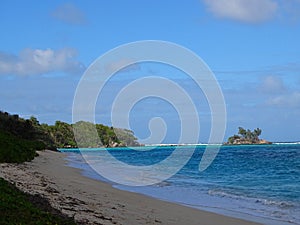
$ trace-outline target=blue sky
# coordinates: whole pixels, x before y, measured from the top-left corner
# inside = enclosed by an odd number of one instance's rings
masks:
[[[262,137],[274,141],[300,141],[300,8],[300,0],[221,0],[159,1],[39,1],[5,1],[1,1],[0,14],[1,39],[0,46],[0,106],[2,110],[28,117],[34,114],[40,122],[53,123],[57,120],[71,122],[73,97],[79,80],[87,67],[102,54],[120,45],[135,41],[146,40],[160,40],[174,42],[191,50],[201,57],[214,73],[222,89],[225,98],[227,110],[227,128],[225,138],[236,132],[239,125],[251,129],[259,127],[263,130]],[[200,141],[205,142],[209,134],[209,109],[202,95],[197,95],[195,86],[185,76],[176,70],[152,63],[141,65],[132,70],[124,71],[122,76],[127,78],[112,80],[105,96],[99,102],[104,101],[109,106],[109,98],[127,82],[142,76],[157,74],[172,78],[191,92],[194,100],[199,102],[201,129]],[[172,107],[159,99],[148,99],[144,103],[135,107],[132,111],[131,127],[140,138],[146,138],[149,133],[147,125],[151,117],[162,116],[170,127],[165,142],[175,142],[178,137],[178,116]],[[110,124],[109,109],[99,105],[96,112],[98,122]]]

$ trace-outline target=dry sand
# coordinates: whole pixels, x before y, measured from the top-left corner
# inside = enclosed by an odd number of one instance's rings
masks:
[[[20,189],[31,194],[38,194],[48,199],[51,205],[55,208],[70,216],[74,217],[77,222],[81,224],[121,224],[125,225],[148,224],[197,225],[253,225],[258,223],[250,222],[220,215],[191,208],[167,202],[155,199],[139,194],[119,190],[114,188],[108,184],[82,176],[79,170],[66,166],[65,155],[61,153],[49,151],[43,151],[31,162],[20,164],[0,164],[0,176],[13,183]]]

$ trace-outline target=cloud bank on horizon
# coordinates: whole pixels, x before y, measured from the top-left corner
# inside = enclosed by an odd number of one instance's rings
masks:
[[[97,57],[116,46],[137,40],[154,39],[174,42],[189,48],[203,58],[214,72],[223,90],[228,108],[228,135],[233,134],[239,125],[251,128],[261,127],[269,140],[300,140],[297,135],[300,130],[300,47],[299,43],[300,35],[300,0],[192,0],[186,3],[175,3],[170,0],[159,2],[143,2],[132,0],[125,2],[102,2],[86,3],[58,0],[48,4],[37,3],[33,1],[20,2],[17,8],[13,2],[5,2],[1,11],[0,27],[3,32],[0,47],[0,109],[25,115],[35,115],[43,122],[53,123],[56,119],[70,121],[73,98],[77,83],[85,70]],[[196,92],[188,82],[177,77],[173,71],[158,67],[148,68],[144,65],[133,65],[120,71],[122,79],[112,81],[116,86],[111,86],[109,96],[133,77],[137,78],[146,75],[158,75],[163,74],[176,80],[192,92]],[[153,109],[157,107],[163,113],[167,113],[162,102],[155,102]],[[99,110],[105,121],[99,121],[109,124],[105,117],[110,108]],[[109,65],[107,69],[111,69],[129,59],[124,59],[113,65]],[[136,107],[144,113],[152,107]],[[209,125],[203,124],[204,128],[209,130]],[[142,130],[141,125],[137,125],[137,130]]]

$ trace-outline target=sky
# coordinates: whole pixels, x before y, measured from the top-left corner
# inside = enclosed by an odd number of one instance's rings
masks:
[[[132,42],[146,40],[160,40],[175,43],[190,50],[199,56],[209,67],[218,81],[224,96],[227,114],[226,130],[224,141],[236,132],[239,126],[251,129],[262,128],[262,137],[271,141],[300,141],[300,0],[226,0],[150,1],[129,0],[125,1],[65,1],[61,0],[45,1],[14,1],[3,0],[0,4],[0,27],[1,31],[0,54],[0,110],[25,117],[36,116],[41,123],[55,124],[56,119],[72,123],[72,105],[77,86],[84,73],[97,58],[113,48]],[[147,76],[160,76],[175,81],[190,94],[199,112],[201,130],[198,142],[207,142],[211,126],[211,113],[205,96],[188,76],[178,69],[156,63],[145,62],[120,71],[108,83],[103,94],[99,96],[95,112],[97,122],[111,125],[110,113],[114,98],[123,87],[136,79]],[[163,99],[155,98],[146,98],[131,109],[130,127],[140,139],[147,139],[151,132],[148,126],[152,118],[161,117],[168,128],[163,143],[176,143],[180,134],[180,117],[173,106]]]

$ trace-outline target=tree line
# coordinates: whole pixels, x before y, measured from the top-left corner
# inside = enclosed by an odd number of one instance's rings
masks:
[[[87,147],[109,147],[132,146],[139,146],[137,139],[132,131],[125,129],[109,127],[102,124],[94,124],[89,122],[81,121],[74,124],[70,124],[60,121],[56,121],[54,125],[50,125],[43,123],[42,124],[33,116],[28,119],[21,118],[19,115],[12,115],[6,112],[0,111],[0,161],[13,161],[18,162],[23,160],[13,160],[24,154],[26,155],[25,160],[31,160],[35,155],[35,151],[45,149],[55,150],[58,148],[63,148],[70,147],[68,148]],[[79,139],[80,146],[77,145],[74,134],[74,130],[80,132],[76,135]],[[95,129],[99,136],[87,135]]]

